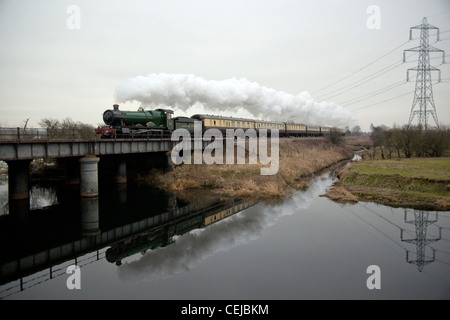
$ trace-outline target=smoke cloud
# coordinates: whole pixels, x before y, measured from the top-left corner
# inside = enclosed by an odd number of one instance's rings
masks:
[[[138,101],[146,108],[167,107],[185,112],[201,110],[205,113],[220,115],[247,117],[258,119],[284,122],[291,121],[313,125],[328,125],[342,127],[352,124],[355,120],[354,114],[333,102],[316,102],[308,92],[302,92],[295,95],[265,87],[244,78],[234,78],[220,81],[208,80],[189,74],[166,74],[162,73],[130,78],[126,83],[119,85],[116,89],[116,101],[120,103]]]

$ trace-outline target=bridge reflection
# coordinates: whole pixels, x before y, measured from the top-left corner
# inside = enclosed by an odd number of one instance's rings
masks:
[[[106,257],[107,261],[120,265],[122,259],[133,254],[166,246],[174,242],[174,238],[197,228],[204,228],[239,212],[254,204],[247,202],[221,201],[215,198],[203,199],[200,203],[192,204],[186,203],[169,194],[144,186],[131,188],[116,186],[105,195],[97,198],[80,199],[77,188],[63,188],[53,192],[45,192],[51,196],[53,205],[47,207],[36,209],[31,206],[29,201],[15,201],[9,203],[9,214],[0,216],[0,240],[2,251],[0,262],[0,298],[50,279],[66,273],[63,265],[90,263]],[[14,282],[12,285],[2,286]]]

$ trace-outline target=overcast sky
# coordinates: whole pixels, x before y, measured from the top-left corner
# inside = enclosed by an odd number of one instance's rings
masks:
[[[419,45],[419,31],[413,31],[414,40],[409,41],[409,28],[422,23],[423,17],[428,17],[429,23],[440,28],[442,41],[435,43],[435,32],[430,35],[432,45],[450,53],[450,0],[337,1],[239,0],[215,1],[211,0],[113,1],[0,0],[0,103],[1,113],[0,124],[6,126],[23,126],[27,118],[31,127],[36,127],[42,118],[62,119],[67,117],[95,125],[102,123],[102,113],[115,103],[116,87],[135,77],[161,73],[172,74],[191,74],[209,81],[245,78],[262,86],[294,95],[307,91],[317,101],[331,101],[353,112],[355,119],[349,126],[359,124],[363,130],[369,130],[370,123],[389,125],[407,123],[412,103],[415,75],[411,72],[411,81],[406,84],[406,69],[417,66],[417,54],[408,53],[407,64],[401,64],[404,50]],[[432,54],[432,64],[441,69],[443,82],[433,86],[434,98],[440,123],[450,124],[450,67],[441,63],[440,54]],[[379,29],[369,29],[367,21],[375,23],[376,12],[367,10],[372,4],[379,8]],[[128,102],[120,105],[122,109],[136,110],[140,102]],[[79,17],[76,11],[68,10],[74,4],[79,10]]]

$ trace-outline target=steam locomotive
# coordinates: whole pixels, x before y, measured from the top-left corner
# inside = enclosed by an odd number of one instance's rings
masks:
[[[346,134],[343,129],[328,127],[307,125],[298,123],[266,121],[231,117],[197,114],[190,117],[173,117],[173,111],[168,109],[145,110],[141,107],[136,111],[125,111],[119,110],[119,105],[115,104],[112,110],[106,110],[103,114],[103,120],[106,126],[98,127],[95,132],[103,138],[140,138],[169,137],[174,130],[182,128],[194,133],[194,123],[199,120],[202,125],[202,132],[212,128],[217,129],[224,132],[228,129],[255,129],[258,134],[260,129],[266,129],[269,135],[271,130],[278,129],[280,137],[300,136],[325,136],[336,130],[341,135]]]

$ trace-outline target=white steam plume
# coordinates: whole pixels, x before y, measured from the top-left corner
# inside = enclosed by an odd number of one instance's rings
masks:
[[[312,125],[330,125],[342,127],[353,123],[355,119],[351,112],[332,102],[316,102],[308,92],[302,92],[295,95],[265,87],[244,78],[238,79],[234,78],[220,81],[208,80],[189,74],[163,74],[153,74],[131,78],[126,83],[119,85],[116,89],[116,99],[118,103],[137,101],[146,107],[158,107],[163,106],[186,112],[200,106],[207,113],[235,116],[242,116],[242,111],[256,119],[268,120],[285,122],[290,121]]]

